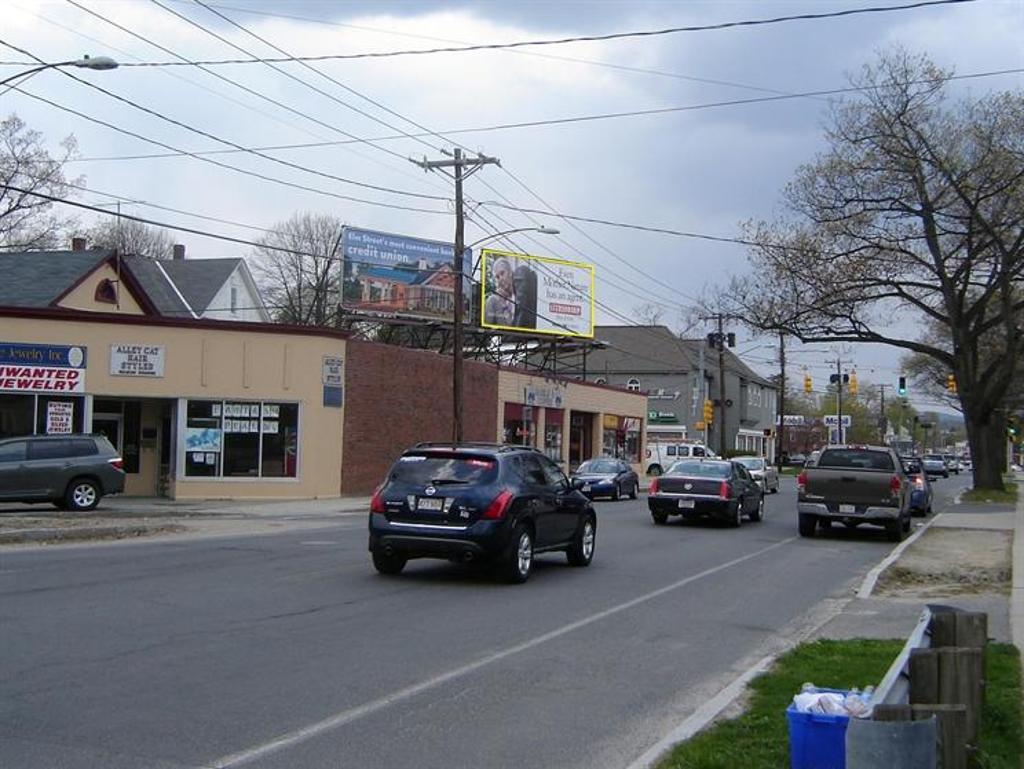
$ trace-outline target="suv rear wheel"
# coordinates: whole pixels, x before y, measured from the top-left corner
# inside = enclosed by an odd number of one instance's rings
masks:
[[[403,570],[407,562],[407,558],[401,555],[393,554],[389,555],[381,551],[374,550],[372,554],[373,564],[378,572],[385,575],[397,575]]]
[[[567,557],[570,565],[578,567],[584,567],[589,565],[593,557],[596,541],[596,529],[594,519],[588,516],[575,535],[571,544],[567,551]]]
[[[905,532],[902,520],[900,517],[895,519],[887,520],[885,523],[885,529],[889,540],[895,542],[901,542],[905,536]]]
[[[502,566],[503,575],[507,581],[516,584],[524,583],[529,577],[532,569],[533,553],[533,542],[532,535],[529,529],[520,523],[515,529]]]
[[[64,506],[73,511],[86,511],[94,509],[98,505],[101,495],[98,485],[90,479],[80,478],[72,481],[67,487],[64,498]]]
[[[803,537],[810,537],[814,536],[817,525],[817,520],[816,516],[812,514],[800,513],[798,523],[799,535]]]

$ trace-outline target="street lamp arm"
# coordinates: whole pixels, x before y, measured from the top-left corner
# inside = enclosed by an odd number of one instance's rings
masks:
[[[556,235],[560,233],[559,229],[545,226],[536,226],[532,227],[526,227],[508,230],[492,234],[484,237],[466,246],[467,249],[473,248],[485,242],[511,234],[522,232],[537,232],[541,234],[545,234]]]
[[[91,57],[87,55],[80,59],[61,62],[47,63],[18,73],[0,81],[1,86],[22,78],[31,76],[37,73],[48,69],[68,66],[96,70],[107,70],[114,69],[119,66],[118,62],[110,57],[104,56]]]

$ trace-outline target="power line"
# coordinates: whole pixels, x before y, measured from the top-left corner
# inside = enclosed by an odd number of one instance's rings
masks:
[[[777,102],[810,97],[823,97],[876,90],[883,86],[851,86],[838,88],[814,90],[782,95],[718,101],[650,109],[591,114],[463,128],[448,129],[436,132],[391,134],[358,141],[380,142],[429,136],[449,137],[455,135],[541,127],[635,117],[642,117],[726,107]],[[315,149],[348,144],[353,141],[329,141],[321,142],[281,144],[256,147],[251,149],[265,150]],[[943,77],[942,82],[966,80],[1019,74],[1024,72],[1024,68],[1003,69]],[[160,153],[122,156],[79,158],[76,162],[86,162],[148,159],[174,156]],[[936,82],[935,80],[911,80],[898,85],[918,85]],[[240,150],[211,150],[195,154],[227,154]]]
[[[159,146],[222,168],[284,186],[347,201],[385,208],[414,212],[447,215],[445,211],[394,204],[341,194],[281,179],[207,158],[198,156],[193,153],[175,147],[73,109],[20,88],[16,88],[19,92],[26,96],[83,119],[156,146]]]
[[[359,181],[304,166],[277,158],[255,150],[250,149],[145,106],[77,76],[65,69],[60,69],[62,74],[115,100],[163,121],[196,134],[291,169],[301,171],[346,184],[400,196],[439,201],[448,201],[445,197],[412,192]],[[29,52],[1,39],[1,44],[37,59],[41,64],[42,61]]]
[[[861,15],[903,11],[926,7],[976,2],[976,0],[924,0],[914,3],[896,6],[878,6],[812,14],[802,14],[701,25],[680,26],[661,29],[611,33],[601,35],[579,36],[554,39],[420,49],[350,54],[331,54],[298,57],[290,56],[280,58],[208,60],[193,63],[206,66],[239,64],[366,59],[490,50],[559,45],[582,42],[593,42],[635,38],[644,38],[668,35],[770,25],[795,21],[807,21]],[[184,66],[182,62],[143,62],[121,66],[147,67]]]

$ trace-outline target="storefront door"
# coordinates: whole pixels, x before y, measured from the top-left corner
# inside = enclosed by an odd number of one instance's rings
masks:
[[[122,414],[94,413],[92,423],[92,432],[104,435],[110,442],[119,454],[123,454],[123,418]]]
[[[592,444],[592,414],[584,412],[574,412],[570,413],[570,437],[569,454],[570,472],[574,470],[583,462],[591,458]]]

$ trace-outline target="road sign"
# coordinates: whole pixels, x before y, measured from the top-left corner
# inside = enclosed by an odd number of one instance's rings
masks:
[[[838,415],[832,414],[834,415],[825,415],[823,421],[825,426],[832,427],[838,427],[839,424]],[[850,427],[852,423],[850,415],[843,415],[842,420],[842,424],[844,428]]]

